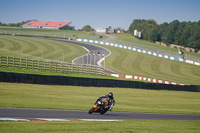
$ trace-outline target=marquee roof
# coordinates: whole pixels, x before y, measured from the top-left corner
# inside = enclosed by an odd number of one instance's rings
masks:
[[[34,20],[32,21],[27,23],[21,26],[35,27],[55,27],[59,28],[67,25],[71,23],[72,22],[65,22],[51,21],[44,21]]]

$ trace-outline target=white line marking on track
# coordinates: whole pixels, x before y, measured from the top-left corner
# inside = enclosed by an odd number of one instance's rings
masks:
[[[122,120],[110,119],[73,119],[65,118],[67,119],[53,118],[0,118],[0,121],[120,121]]]

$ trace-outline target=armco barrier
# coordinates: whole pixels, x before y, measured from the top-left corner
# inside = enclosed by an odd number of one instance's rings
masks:
[[[116,47],[130,50],[142,53],[151,55],[167,59],[178,61],[187,63],[200,66],[200,63],[198,62],[193,61],[189,60],[187,60],[180,58],[173,57],[166,55],[156,53],[149,51],[136,48],[128,47],[130,46],[121,45],[113,43],[99,41],[84,39],[76,39],[76,41],[88,42],[93,43],[107,45]]]
[[[181,86],[170,85],[155,83],[149,83],[134,81],[110,80],[112,79],[103,79],[83,78],[74,77],[60,76],[48,76],[42,75],[26,74],[14,73],[4,72],[0,72],[0,82],[22,83],[36,84],[55,85],[63,85],[82,86],[86,86],[99,87],[110,87],[129,88],[147,89],[154,90],[168,90],[183,91],[200,92],[200,86],[187,86],[189,85]]]

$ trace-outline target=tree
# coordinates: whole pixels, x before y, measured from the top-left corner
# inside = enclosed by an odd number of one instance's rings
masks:
[[[182,44],[181,39],[182,33],[183,35],[183,29],[184,31],[186,24],[187,26],[187,22],[184,22],[180,23],[174,36],[174,43],[180,45]]]
[[[156,41],[165,42],[163,41],[167,39],[166,35],[166,31],[169,25],[168,23],[164,22],[164,23],[159,25],[158,28],[158,40]]]
[[[80,30],[84,31],[88,31],[88,32],[93,30],[95,29],[92,29],[90,25],[87,25],[85,26]]]
[[[178,20],[174,20],[176,21],[171,22],[168,27],[166,31],[166,39],[164,43],[169,44],[175,43],[174,42],[174,38],[175,34],[180,22]]]
[[[172,21],[171,23],[167,23],[165,22],[159,25],[157,24],[155,20],[154,20],[134,19],[130,26],[128,31],[133,35],[134,34],[134,30],[140,31],[142,32],[142,36],[141,39],[146,40],[153,42],[158,41],[165,43],[169,45],[173,43],[179,45],[181,45],[187,47],[195,48],[197,50],[196,51],[200,49],[200,21],[196,22],[180,22],[177,20]]]
[[[5,24],[7,23],[1,23],[0,21],[0,26],[6,26],[15,27],[19,27],[24,24],[29,22],[33,20],[28,20],[26,21],[25,21],[17,23],[11,23]]]
[[[75,28],[76,27],[67,25],[65,26],[60,28],[60,30],[75,30]]]
[[[134,33],[134,30],[138,29],[136,30],[141,31],[142,31],[144,24],[146,20],[142,19],[134,19],[131,25],[130,26],[128,32],[129,30],[129,34],[130,32],[133,36]]]
[[[188,39],[188,46],[192,47],[190,48],[195,48],[195,51],[198,51],[200,48],[200,25],[197,24],[199,23],[193,23],[191,28],[190,31],[190,37]]]
[[[159,40],[158,37],[158,33],[159,35],[158,31],[158,27],[156,26],[157,27],[153,27],[149,32],[149,34],[148,41],[155,42]]]
[[[155,20],[149,20],[139,19],[135,19],[132,24],[131,24],[129,28],[129,32],[132,34],[134,34],[134,30],[137,30],[142,32],[142,36],[141,39],[148,40],[148,41],[155,42],[157,40],[158,36],[158,29],[157,25],[158,26]]]

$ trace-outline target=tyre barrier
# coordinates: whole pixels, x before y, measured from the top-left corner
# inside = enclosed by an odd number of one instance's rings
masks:
[[[37,84],[50,85],[67,85],[76,86],[95,87],[108,87],[127,88],[147,89],[152,90],[168,90],[181,91],[200,92],[200,85],[183,85],[185,86],[178,85],[180,86],[164,84],[156,83],[150,83],[135,81],[127,81],[110,79],[106,79],[86,78],[75,77],[61,76],[48,76],[44,75],[28,74],[15,73],[5,72],[0,72],[0,82],[19,83]]]

